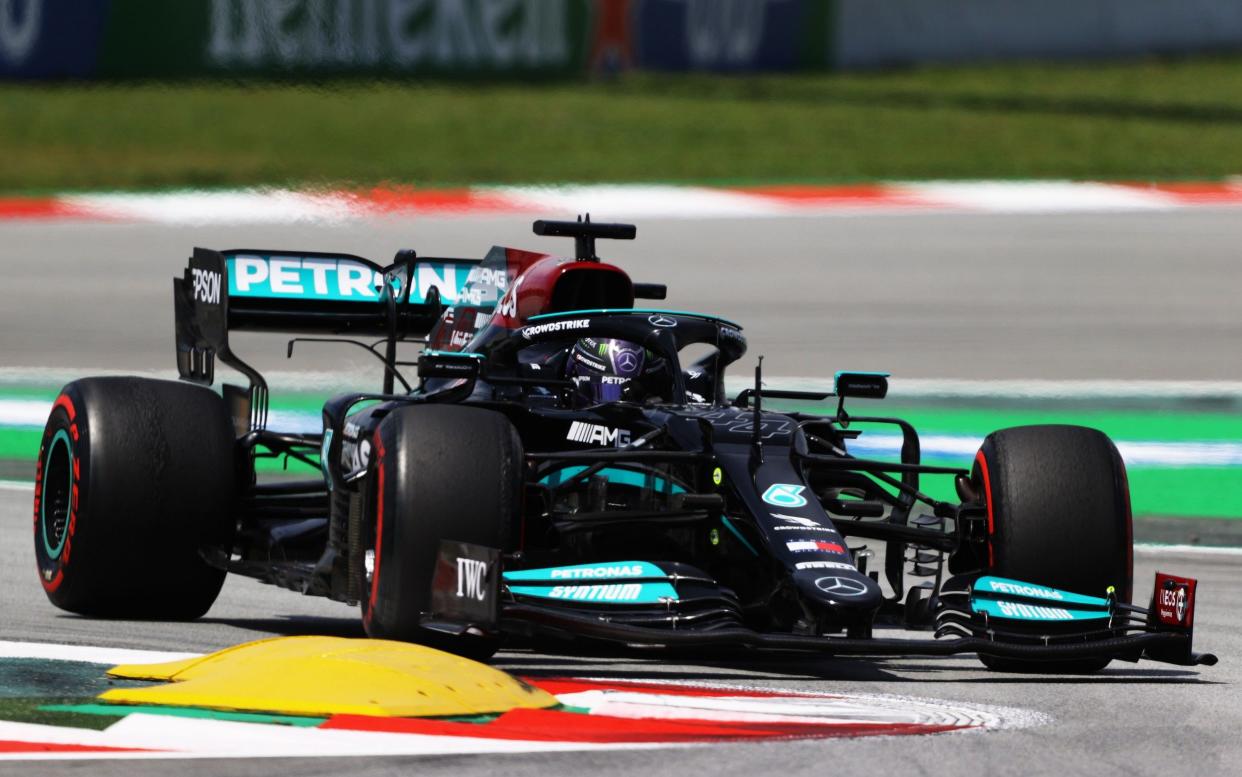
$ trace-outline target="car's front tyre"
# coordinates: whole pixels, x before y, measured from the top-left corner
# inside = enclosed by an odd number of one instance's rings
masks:
[[[1119,600],[1129,603],[1132,589],[1132,538],[1130,502],[1124,463],[1110,439],[1099,430],[1069,425],[1042,425],[1010,428],[994,432],[985,439],[975,459],[972,482],[986,503],[988,520],[987,568],[990,574],[1102,598],[1111,586]],[[1066,661],[1033,661],[981,656],[984,664],[995,670],[1069,673],[1098,671],[1109,663],[1109,658]],[[1055,624],[1040,624],[1041,631],[1055,630]]]
[[[466,634],[454,636],[425,629],[420,622],[430,605],[432,580],[440,541],[449,540],[509,551],[519,521],[523,458],[522,445],[515,429],[504,415],[490,410],[454,405],[415,405],[395,410],[378,425],[372,447],[371,520],[363,538],[366,555],[361,589],[363,624],[369,636],[421,643],[477,659],[488,659],[500,644],[495,638]]]

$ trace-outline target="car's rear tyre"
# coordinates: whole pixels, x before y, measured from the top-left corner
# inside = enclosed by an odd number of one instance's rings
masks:
[[[1132,582],[1132,535],[1130,502],[1124,465],[1115,446],[1103,432],[1083,427],[1060,425],[1013,427],[989,434],[976,457],[972,478],[988,507],[988,567],[991,574],[1093,596],[1103,596],[1111,585],[1120,601],[1130,602]],[[1109,663],[1109,658],[1044,662],[980,656],[990,669],[1005,671],[1079,673],[1098,671]],[[1055,624],[1041,624],[1039,628],[1044,634],[1055,630]]]
[[[369,550],[362,588],[362,613],[365,630],[369,636],[421,643],[479,660],[489,658],[499,646],[497,638],[467,634],[449,635],[419,625],[430,604],[432,579],[440,541],[449,540],[508,550],[519,519],[523,458],[521,442],[513,426],[503,414],[483,409],[450,405],[417,405],[396,410],[382,421],[376,431],[372,450],[373,476],[372,520],[363,540]]]
[[[198,618],[210,608],[221,588],[226,573],[205,563],[199,550],[206,545],[226,545],[232,533],[235,486],[233,429],[222,399],[210,390],[188,384],[137,378],[87,378],[66,385],[56,400],[44,431],[37,465],[33,520],[36,560],[40,580],[51,603],[63,609],[88,616],[177,620]]]

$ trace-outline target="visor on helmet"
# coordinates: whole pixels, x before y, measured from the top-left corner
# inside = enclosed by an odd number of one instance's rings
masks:
[[[642,399],[633,394],[637,386],[636,379],[643,375],[647,362],[647,356],[644,348],[628,341],[612,339],[582,338],[571,349],[567,367],[567,376],[574,384],[574,392],[577,398],[592,404],[616,401]]]

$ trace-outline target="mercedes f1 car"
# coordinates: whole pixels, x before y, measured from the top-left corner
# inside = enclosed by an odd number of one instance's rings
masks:
[[[634,238],[635,227],[587,221],[534,223],[536,234],[574,238],[574,257],[496,247],[482,260],[424,258],[407,249],[386,267],[355,256],[300,251],[195,249],[184,276],[174,280],[177,367],[183,382],[105,376],[74,381],[57,398],[41,442],[34,505],[34,542],[41,584],[55,606],[89,616],[191,620],[209,610],[227,572],[359,606],[366,633],[487,658],[506,640],[559,640],[709,650],[774,650],[860,655],[977,653],[987,666],[1000,670],[1093,671],[1116,659],[1211,665],[1215,657],[1191,651],[1196,581],[1159,573],[1149,608],[1133,606],[1131,510],[1125,470],[1114,444],[1100,431],[1072,426],[1020,426],[991,433],[968,468],[925,465],[915,429],[902,419],[848,413],[847,399],[885,397],[887,374],[842,372],[821,392],[765,389],[758,363],[751,387],[727,397],[724,373],[747,352],[741,326],[720,317],[634,305],[667,296],[663,285],[638,282],[596,256],[596,240]],[[229,344],[233,331],[275,331],[315,340],[362,346],[383,365],[382,390],[338,395],[323,404],[321,434],[269,429],[267,383]],[[258,478],[255,461],[271,455],[301,460],[323,473],[312,480]],[[850,453],[865,426],[901,436],[900,456],[869,458]],[[930,477],[951,478],[959,499],[944,502],[925,493],[920,482]],[[211,391],[217,359],[249,382]],[[826,403],[823,413],[775,412],[775,402]],[[418,361],[402,361],[400,345],[422,345]],[[876,636],[876,628],[904,628],[924,635]]]

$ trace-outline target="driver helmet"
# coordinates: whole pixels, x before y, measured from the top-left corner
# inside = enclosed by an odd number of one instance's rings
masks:
[[[639,345],[625,340],[593,338],[587,337],[577,341],[570,352],[565,374],[574,385],[573,392],[577,404],[588,405],[617,401],[643,401],[647,394],[643,379],[660,370],[663,361]]]

